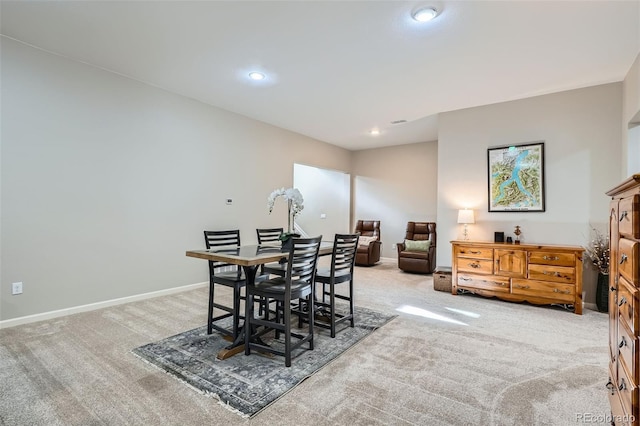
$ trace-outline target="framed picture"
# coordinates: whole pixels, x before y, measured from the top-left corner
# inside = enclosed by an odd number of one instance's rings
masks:
[[[488,148],[488,193],[489,197],[488,212],[545,212],[544,153],[544,142],[534,142],[532,143],[492,148]]]

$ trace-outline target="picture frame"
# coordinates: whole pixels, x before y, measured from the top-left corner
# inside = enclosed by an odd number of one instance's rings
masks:
[[[545,200],[544,141],[538,141],[529,143],[488,148],[488,212],[544,212],[546,208]]]

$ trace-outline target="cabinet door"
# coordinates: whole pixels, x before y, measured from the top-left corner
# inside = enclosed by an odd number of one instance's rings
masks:
[[[610,204],[609,233],[610,239],[610,266],[610,275],[609,312],[609,336],[610,356],[611,360],[616,360],[618,353],[617,343],[618,309],[618,272],[618,263],[614,260],[618,259],[618,241],[619,237],[618,228],[618,200],[613,200]],[[617,382],[617,375],[614,381]]]
[[[496,275],[500,275],[514,277],[525,277],[526,265],[526,256],[524,250],[494,249],[494,257],[495,261],[494,270]]]

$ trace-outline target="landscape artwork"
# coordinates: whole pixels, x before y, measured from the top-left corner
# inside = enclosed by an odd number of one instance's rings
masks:
[[[544,142],[526,144],[508,146],[488,149],[489,197],[488,212],[545,212],[544,191]]]

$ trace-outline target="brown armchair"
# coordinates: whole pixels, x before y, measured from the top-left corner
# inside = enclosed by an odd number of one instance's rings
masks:
[[[398,258],[398,267],[404,271],[408,272],[423,273],[433,273],[436,266],[436,223],[432,222],[408,222],[406,232],[405,241],[397,244]],[[406,247],[405,243],[408,239],[413,247]],[[428,248],[426,242],[428,240]]]
[[[359,266],[372,266],[380,260],[381,245],[380,236],[380,221],[362,220],[358,220],[356,226],[355,231],[360,233],[360,243],[357,248],[355,264]],[[370,238],[362,238],[365,237],[375,237],[375,240],[363,245],[363,242]]]

